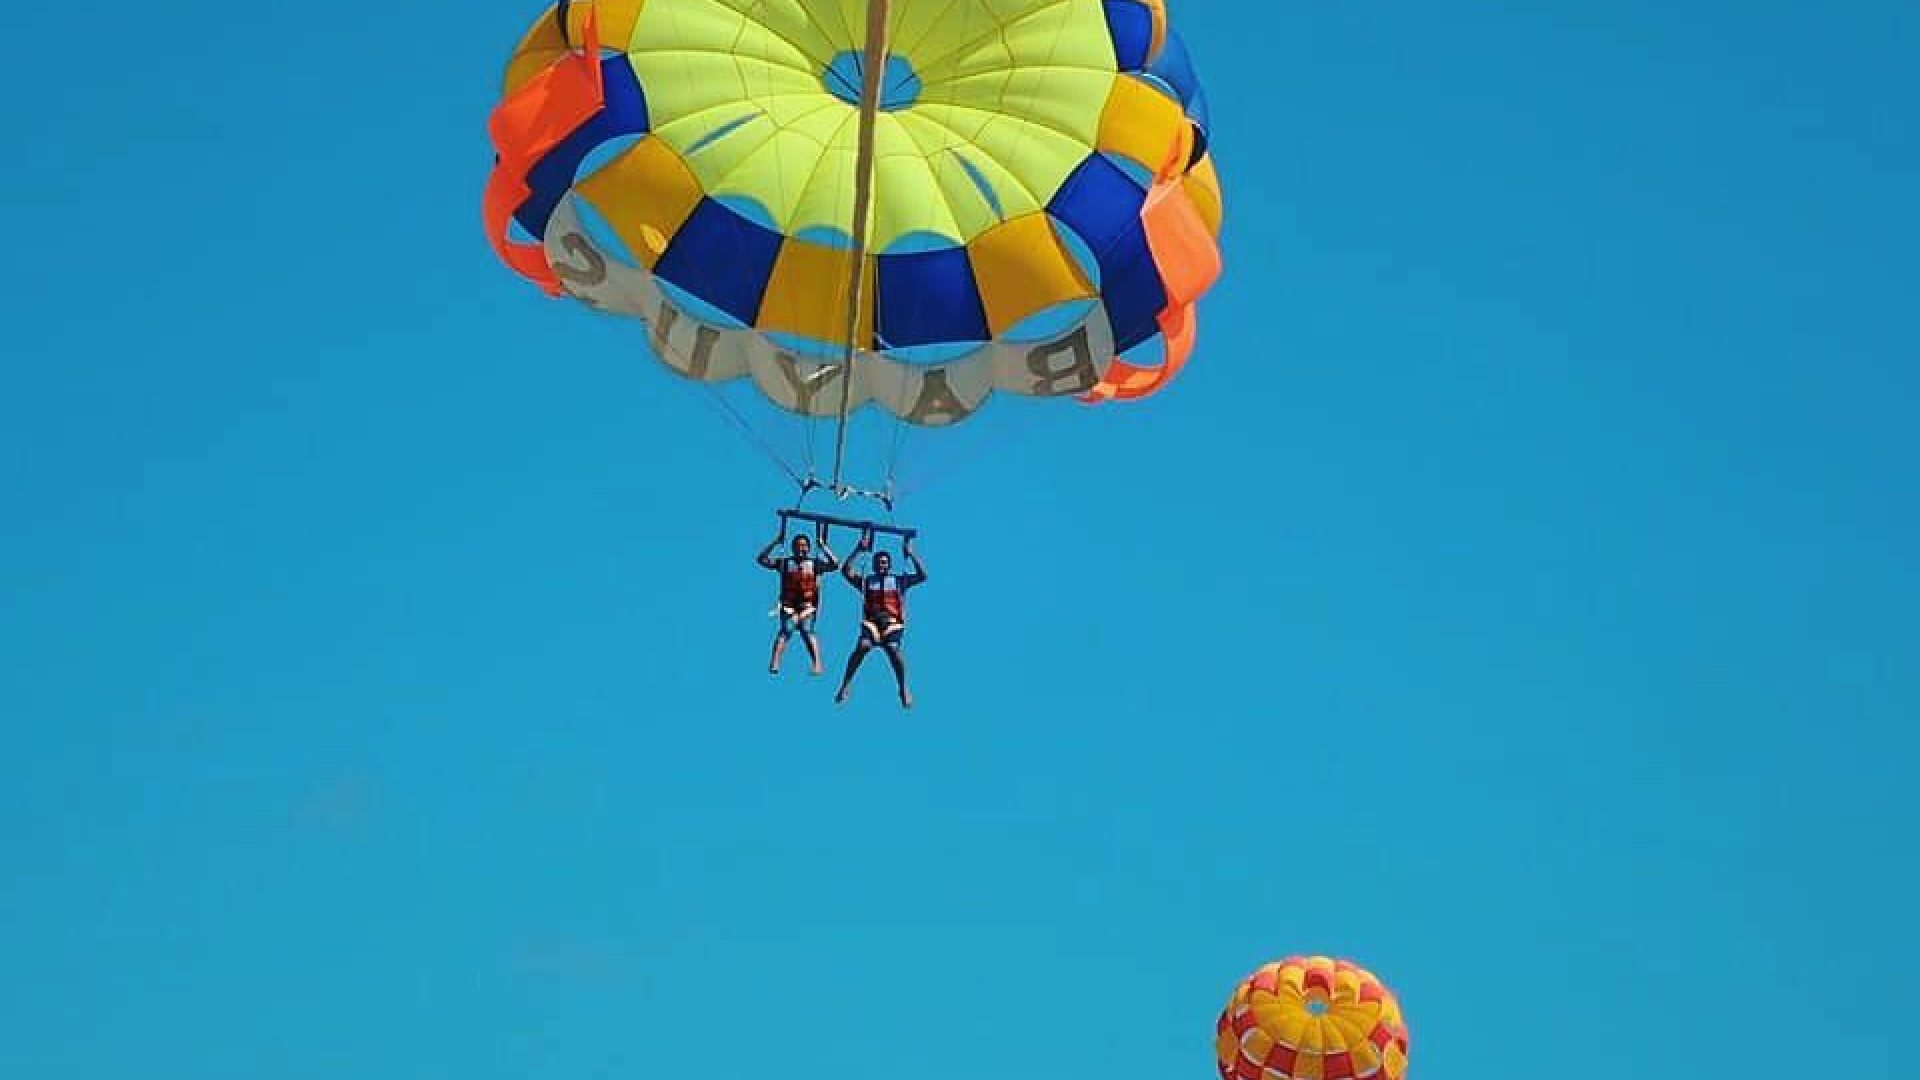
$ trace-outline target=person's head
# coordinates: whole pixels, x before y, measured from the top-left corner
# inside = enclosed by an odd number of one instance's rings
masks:
[[[892,566],[892,561],[890,553],[883,551],[879,551],[874,556],[873,564],[876,572],[882,574],[890,573]]]
[[[791,545],[791,550],[796,557],[805,558],[810,554],[810,540],[805,534],[794,536]]]

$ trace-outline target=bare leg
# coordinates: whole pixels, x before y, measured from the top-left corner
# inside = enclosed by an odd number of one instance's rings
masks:
[[[864,660],[870,648],[864,641],[858,645],[850,656],[846,668],[843,680],[835,699],[837,703],[844,703],[848,698],[852,681]]]
[[[814,676],[819,676],[823,674],[823,665],[817,639],[814,634],[802,634],[802,640],[811,660],[810,673]]]
[[[779,674],[783,656],[788,644],[788,639],[786,635],[776,635],[772,648],[769,666],[769,673],[775,675]]]
[[[911,709],[913,705],[912,698],[907,686],[907,672],[903,653],[900,644],[890,643],[884,646],[887,657],[894,672],[902,707]]]

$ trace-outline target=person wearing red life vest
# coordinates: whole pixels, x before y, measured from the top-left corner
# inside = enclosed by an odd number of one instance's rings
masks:
[[[769,666],[770,674],[779,675],[783,656],[796,628],[811,658],[811,675],[824,673],[815,628],[820,599],[819,583],[822,577],[833,572],[840,564],[828,546],[826,526],[819,528],[820,557],[813,555],[809,539],[805,534],[794,536],[789,555],[775,557],[774,551],[786,538],[785,522],[780,533],[757,557],[759,565],[780,574],[778,605],[779,627],[773,642]]]
[[[885,653],[893,669],[902,707],[912,707],[902,646],[906,625],[906,593],[927,581],[925,568],[915,551],[911,537],[904,542],[903,552],[912,565],[912,574],[894,575],[890,553],[883,551],[873,554],[873,572],[861,575],[856,568],[860,555],[873,547],[873,535],[868,531],[843,569],[844,579],[863,595],[862,632],[849,661],[835,702],[843,703],[848,699],[852,682],[868,653],[877,646]]]

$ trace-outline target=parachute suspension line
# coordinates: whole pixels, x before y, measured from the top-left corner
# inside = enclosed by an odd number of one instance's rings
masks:
[[[893,403],[891,423],[892,429],[889,447],[881,464],[884,478],[881,487],[891,492],[896,490],[900,465],[907,441],[917,426],[902,418],[907,415],[909,404],[907,400],[910,388],[907,380],[901,380],[899,392]]]
[[[922,450],[917,449],[914,472],[897,485],[894,479],[908,441],[921,434],[911,425],[901,432],[896,443],[894,472],[890,473],[889,484],[903,498],[945,483],[989,453],[1003,450],[1028,435],[1038,419],[1038,402],[1017,400],[1015,396],[1003,392],[995,394],[992,401],[967,414],[965,422],[977,428],[963,444],[957,440],[945,441],[923,437],[915,445],[941,443],[946,452],[921,458]],[[1057,33],[1051,40],[1044,62],[1033,66],[1032,99],[1037,101],[1054,100],[1063,87],[1063,73],[1072,73],[1073,65],[1061,56],[1068,38]],[[961,148],[961,138],[948,128],[948,140],[940,149],[952,154]],[[993,414],[980,420],[974,418],[988,408]],[[1003,223],[1008,219],[1001,212],[998,219]]]
[[[844,490],[845,460],[854,371],[859,342],[860,317],[865,305],[865,268],[873,194],[876,129],[886,69],[889,0],[868,0],[866,38],[863,60],[863,83],[860,101],[852,230],[853,242],[841,380],[842,385],[836,434],[832,484],[836,491]]]
[[[906,494],[901,488],[901,469],[910,443],[916,443],[920,425],[904,418],[910,415],[913,403],[909,399],[915,390],[909,380],[901,379],[897,396],[892,403],[892,430],[888,448],[881,463],[884,477],[882,486],[891,493]],[[958,154],[961,146],[960,136],[950,128],[942,125],[938,153],[942,155]],[[934,305],[934,300],[922,290],[914,301],[916,317],[924,317]]]
[[[1002,449],[1025,438],[1037,420],[1036,409],[1019,405],[1033,406],[1040,403],[1019,403],[1007,402],[999,410],[999,415],[1011,425],[994,439],[984,437],[963,451],[956,450],[930,462],[915,482],[909,483],[899,489],[900,496],[920,493],[945,482],[993,449]],[[1017,423],[1013,418],[1018,413]]]
[[[817,423],[816,418],[802,414],[796,414],[795,419],[799,426],[803,445],[803,466],[808,476],[813,478],[817,474],[818,459],[816,433]]]
[[[804,486],[808,483],[796,468],[779,453],[746,419],[732,403],[727,400],[720,389],[702,382],[687,382],[694,396],[706,402],[742,435],[765,457],[797,484]]]
[[[726,386],[702,383],[713,406],[765,456],[799,487],[803,496],[812,487],[816,487],[815,419],[804,415],[794,416],[800,430],[798,440],[783,437],[787,432],[775,429],[775,420],[757,422],[728,391]],[[740,75],[746,98],[760,103],[777,92],[770,74],[755,79],[751,68],[742,68]],[[751,25],[750,20],[742,20],[722,52],[738,56],[743,50]],[[746,257],[746,243],[734,236],[731,249],[734,259]]]

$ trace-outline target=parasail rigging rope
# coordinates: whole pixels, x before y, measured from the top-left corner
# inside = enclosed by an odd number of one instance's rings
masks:
[[[758,432],[720,390],[705,384],[695,383],[688,385],[694,396],[706,402],[725,419],[763,455],[797,484],[805,483],[799,471]]]
[[[843,489],[847,438],[862,308],[865,304],[865,267],[874,183],[875,134],[886,69],[889,0],[869,0],[859,119],[852,232],[853,242],[843,360],[841,371],[841,398],[838,414],[832,482],[836,490]]]

